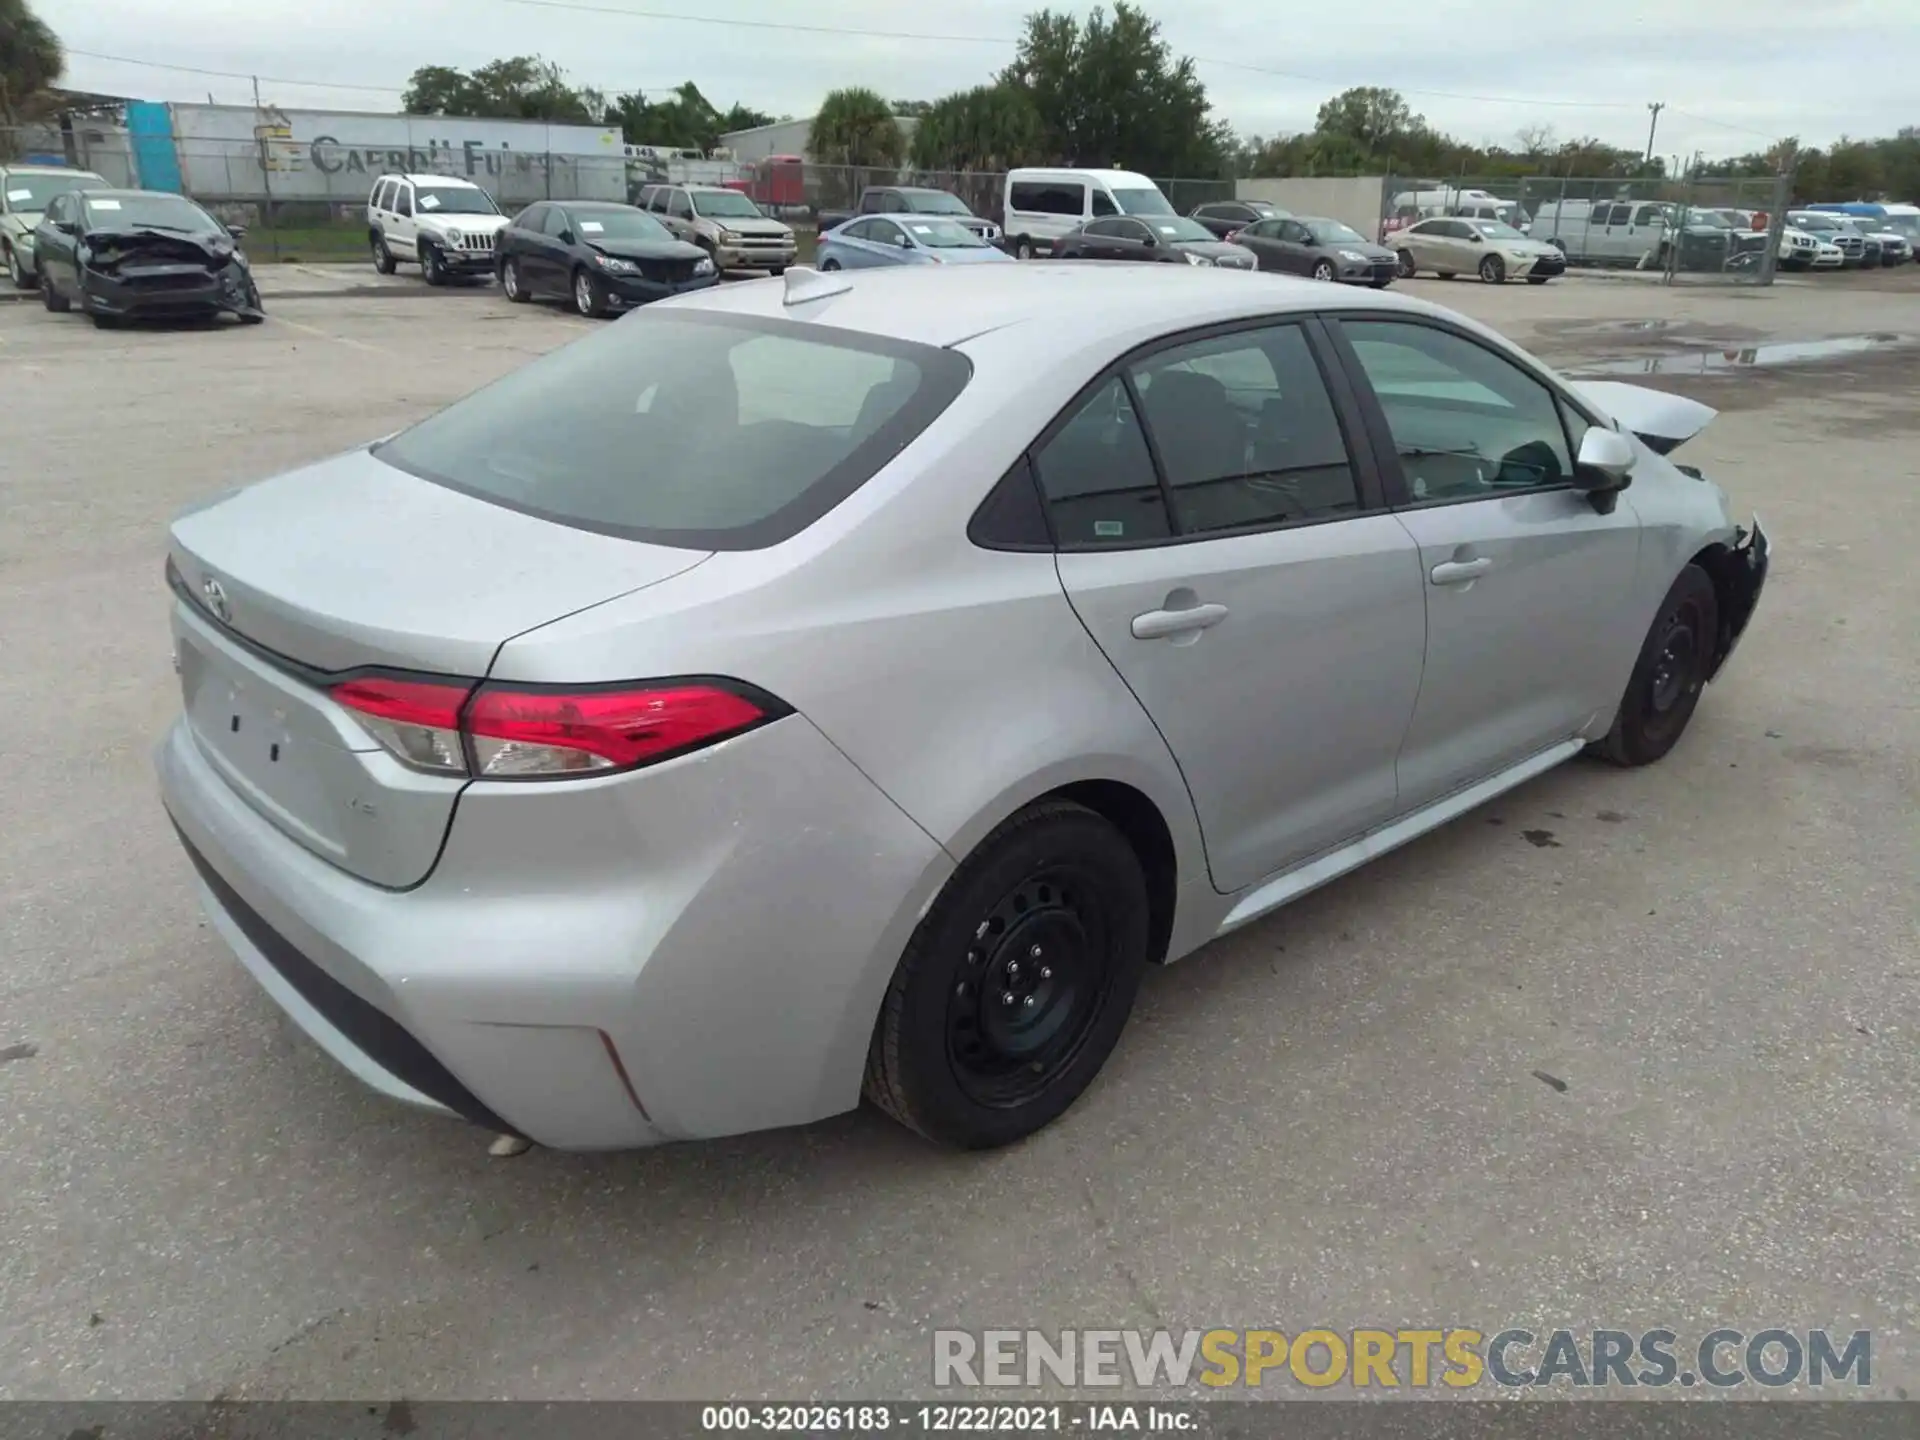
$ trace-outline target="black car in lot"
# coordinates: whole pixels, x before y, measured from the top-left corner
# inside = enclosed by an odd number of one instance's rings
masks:
[[[1104,217],[1090,221],[1053,244],[1053,258],[1193,264],[1252,271],[1256,266],[1251,252],[1220,240],[1195,219],[1170,215]]]
[[[35,258],[46,309],[61,314],[76,305],[102,328],[128,318],[195,318],[230,312],[249,324],[265,319],[259,292],[240,242],[244,229],[223,224],[184,196],[167,192],[98,189],[54,195],[35,234]]]
[[[1246,227],[1263,220],[1285,218],[1291,214],[1267,201],[1210,201],[1198,205],[1191,211],[1191,217],[1220,239],[1229,239]]]
[[[611,202],[537,202],[523,211],[499,234],[496,251],[497,275],[508,299],[517,303],[548,297],[567,300],[583,316],[598,317],[656,300],[718,284],[719,275],[713,261],[700,246],[679,240],[656,218],[634,206]]]
[[[1389,285],[1400,270],[1396,252],[1369,241],[1343,223],[1326,217],[1290,217],[1260,220],[1237,233],[1235,243],[1255,253],[1260,270],[1298,274],[1326,281],[1368,284],[1378,289]]]

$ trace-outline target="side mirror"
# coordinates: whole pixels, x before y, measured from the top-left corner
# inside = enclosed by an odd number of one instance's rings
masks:
[[[247,233],[247,228],[244,224],[230,223],[225,226],[226,231],[233,240],[239,241],[244,239]]]
[[[1469,238],[1470,243],[1477,244],[1484,244],[1484,237],[1476,231],[1470,231]]]
[[[1605,514],[1613,509],[1618,492],[1630,484],[1635,455],[1633,444],[1627,437],[1615,431],[1595,426],[1587,430],[1581,441],[1572,479],[1574,487],[1588,495],[1598,510]]]
[[[557,238],[564,244],[571,245],[576,243],[576,237],[572,231],[569,229],[561,232]]]

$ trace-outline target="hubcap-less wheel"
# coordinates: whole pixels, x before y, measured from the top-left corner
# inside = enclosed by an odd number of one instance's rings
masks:
[[[1657,720],[1671,715],[1685,698],[1699,687],[1701,639],[1698,629],[1700,618],[1695,607],[1685,601],[1663,619],[1663,632],[1650,680],[1647,703],[1651,716]]]
[[[867,1099],[928,1138],[967,1149],[1003,1145],[1034,1132],[1065,1111],[1091,1082],[1118,1040],[1146,967],[1151,927],[1148,882],[1132,844],[1106,819],[1072,802],[1044,800],[1004,821],[955,870],[907,943],[876,1019],[863,1089]]]
[[[1686,566],[1663,601],[1655,623],[1650,628],[1610,734],[1594,748],[1616,764],[1634,766],[1652,763],[1667,754],[1685,731],[1700,700],[1718,645],[1718,596],[1710,576],[1698,566]]]
[[[1323,260],[1315,264],[1313,271],[1313,278],[1322,281],[1333,281],[1335,273],[1334,268],[1330,261]]]
[[[978,1104],[1009,1109],[1039,1096],[1072,1063],[1100,1011],[1112,981],[1102,917],[1086,903],[1094,883],[1064,866],[1039,871],[1011,889],[978,925],[947,1013],[948,1058],[961,1089]]]
[[[1403,278],[1413,278],[1416,274],[1416,267],[1414,257],[1410,250],[1403,249],[1398,252],[1398,273]]]

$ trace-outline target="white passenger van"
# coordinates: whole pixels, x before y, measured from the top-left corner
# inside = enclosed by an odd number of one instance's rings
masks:
[[[1093,169],[1014,169],[1006,177],[1003,201],[1005,246],[1020,260],[1050,252],[1054,243],[1088,220],[1109,215],[1172,216],[1177,212],[1149,178],[1133,172]]]

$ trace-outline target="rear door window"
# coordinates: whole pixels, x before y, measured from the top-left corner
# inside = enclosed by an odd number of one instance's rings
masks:
[[[787,321],[742,316],[640,313],[527,365],[377,447],[376,457],[426,480],[560,524],[660,544],[731,550],[762,548],[797,534],[851,494],[938,417],[966,385],[972,366],[959,352]]]
[[[1133,546],[1167,538],[1172,532],[1165,501],[1143,431],[1125,384],[1117,374],[1097,389],[1034,456],[1057,541],[1063,550]]]

